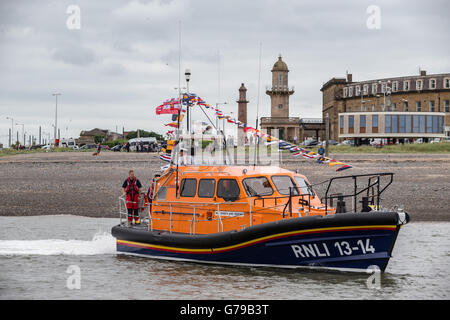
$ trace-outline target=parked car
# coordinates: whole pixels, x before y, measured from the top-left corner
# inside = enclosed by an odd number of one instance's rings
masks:
[[[338,145],[338,142],[334,140],[328,140],[328,144],[331,145]],[[319,145],[326,146],[326,140],[325,140],[321,142],[320,141]]]
[[[115,146],[109,149],[111,150],[109,151],[120,152],[122,148],[122,145],[117,145]]]
[[[449,136],[445,136],[447,137],[442,138],[442,142],[450,142],[450,137]]]
[[[319,142],[317,140],[313,139],[309,139],[307,140],[306,140],[299,145],[301,145],[306,147],[311,146],[315,146],[319,144]]]
[[[87,144],[82,146],[81,145],[80,150],[95,149],[97,148],[97,145],[95,144]]]
[[[354,140],[345,140],[339,145],[347,145],[354,146],[355,144]]]

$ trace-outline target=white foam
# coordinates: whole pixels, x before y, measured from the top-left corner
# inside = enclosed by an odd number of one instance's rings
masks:
[[[91,241],[75,240],[50,239],[42,240],[0,240],[0,255],[89,255],[112,254],[116,253],[116,239],[109,233],[97,233]]]

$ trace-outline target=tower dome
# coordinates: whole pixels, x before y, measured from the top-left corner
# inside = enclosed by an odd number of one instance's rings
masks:
[[[276,71],[289,71],[287,65],[282,59],[281,55],[279,55],[278,60],[274,65],[271,71],[273,72]]]

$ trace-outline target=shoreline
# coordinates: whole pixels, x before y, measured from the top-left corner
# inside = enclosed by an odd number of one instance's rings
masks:
[[[143,186],[143,191],[147,190],[150,178],[165,164],[156,153],[125,153],[103,152],[95,159],[90,153],[64,152],[56,153],[32,153],[0,157],[0,216],[18,216],[69,215],[106,218],[118,218],[118,197],[121,193],[120,187],[129,169],[134,169]],[[450,206],[446,196],[450,187],[450,154],[329,154],[332,157],[354,167],[339,173],[325,164],[317,164],[314,160],[298,159],[284,154],[282,168],[298,171],[306,176],[314,186],[333,177],[378,172],[394,172],[394,182],[383,195],[383,205],[390,209],[396,204],[403,205],[405,210],[412,215],[412,221],[431,222],[450,222]],[[323,184],[313,187],[323,197]]]

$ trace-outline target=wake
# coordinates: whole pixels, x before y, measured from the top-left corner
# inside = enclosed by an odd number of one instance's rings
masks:
[[[97,233],[91,241],[75,240],[50,239],[42,240],[0,240],[0,256],[11,255],[91,255],[114,254],[116,253],[116,242],[114,237],[109,233],[103,232],[105,233]]]

